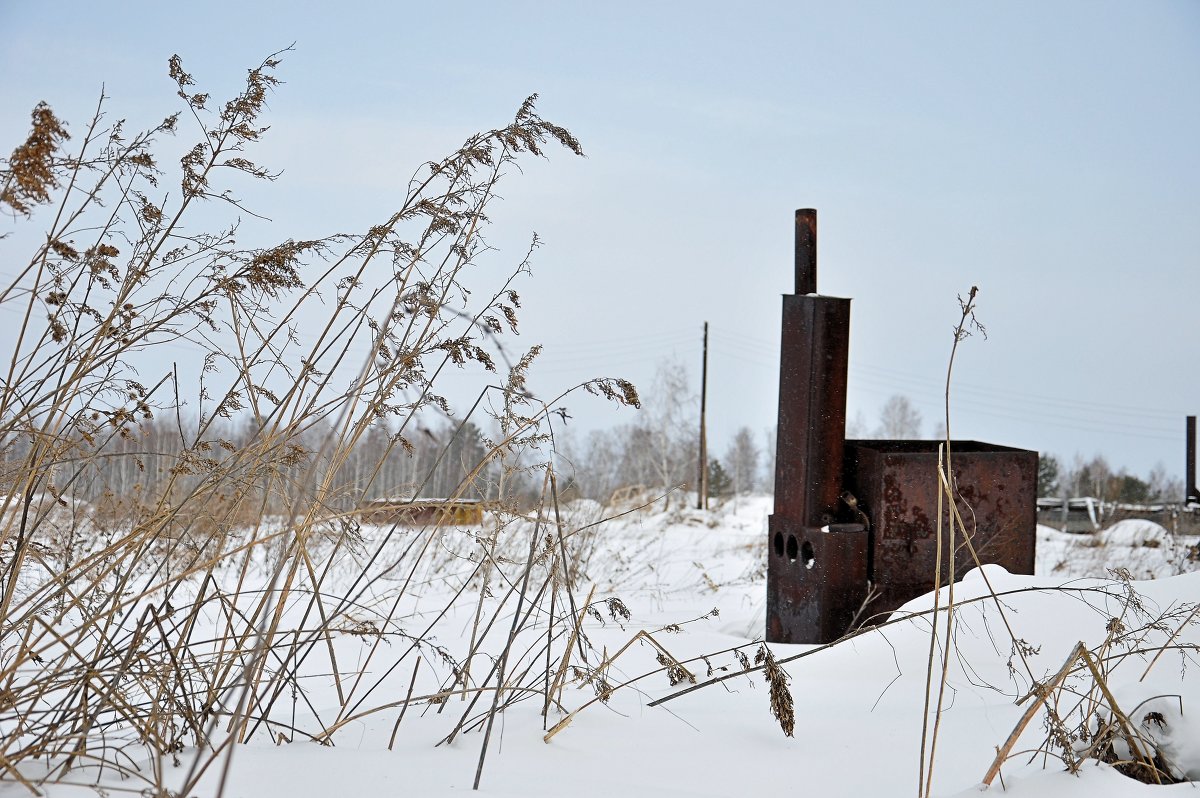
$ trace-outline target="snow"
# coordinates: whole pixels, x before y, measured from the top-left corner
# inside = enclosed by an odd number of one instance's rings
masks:
[[[1171,536],[1167,529],[1151,521],[1130,519],[1121,521],[1100,533],[1100,540],[1109,545],[1132,547],[1156,547],[1170,544]]]
[[[1175,536],[1163,527],[1150,520],[1122,520],[1111,527],[1093,535],[1065,533],[1040,524],[1037,531],[1038,572],[1063,576],[1082,575],[1104,575],[1115,569],[1125,569],[1133,579],[1156,579],[1174,575],[1197,568],[1197,562],[1189,560],[1189,553],[1198,544],[1195,536]]]
[[[653,707],[649,705],[690,685],[672,685],[658,667],[655,647],[642,637],[614,662],[608,677],[614,683],[651,673],[600,703],[589,685],[571,682],[563,692],[563,708],[578,713],[546,742],[540,700],[517,702],[500,716],[493,730],[478,795],[498,798],[568,796],[912,796],[918,789],[926,673],[934,595],[905,604],[903,619],[830,647],[770,645],[788,675],[796,712],[795,737],[785,737],[770,710],[768,688],[761,672],[735,676]],[[953,587],[957,624],[933,769],[933,795],[978,796],[984,775],[1028,705],[1015,702],[1058,671],[1078,643],[1111,655],[1102,663],[1118,705],[1137,721],[1155,711],[1163,720],[1144,729],[1182,776],[1200,779],[1200,678],[1194,650],[1172,649],[1153,659],[1163,644],[1200,644],[1200,629],[1187,604],[1200,596],[1200,574],[1186,557],[1188,545],[1150,522],[1125,521],[1096,536],[1067,535],[1039,526],[1037,574],[1016,576],[994,565],[970,571]],[[644,631],[690,669],[699,683],[741,671],[734,646],[753,659],[763,631],[768,496],[741,497],[706,513],[660,502],[585,531],[590,552],[576,581],[580,600],[594,584],[596,599],[619,598],[633,615],[587,619],[583,627],[593,648],[612,655]],[[210,766],[191,795],[236,797],[455,796],[470,794],[483,739],[480,731],[459,734],[451,744],[436,746],[462,715],[466,704],[454,697],[443,704],[410,706],[388,750],[399,708],[365,715],[342,726],[329,745],[258,736]],[[1146,786],[1090,759],[1073,775],[1054,757],[1031,754],[1048,740],[1042,712],[1025,730],[989,791],[1022,798],[1194,795],[1195,785]],[[89,769],[44,788],[51,798],[97,795],[97,789],[139,792],[144,784]],[[380,676],[405,646],[389,642],[368,662],[371,636],[346,633],[333,638],[339,658]],[[406,667],[384,680],[372,703],[402,702],[411,676],[419,693],[438,688],[431,672]],[[473,608],[458,607],[437,628],[437,642],[457,655],[467,647]],[[204,751],[186,749],[178,762],[138,761],[143,774],[162,766],[167,786],[177,790],[194,764],[210,760]],[[443,607],[450,583],[439,574],[425,574],[424,594],[407,612],[416,628],[429,610]],[[338,714],[330,679],[307,673],[306,693],[323,719]],[[581,503],[568,510],[571,528],[585,528],[605,512],[596,503]],[[448,533],[437,543],[458,558],[480,544],[472,535]],[[313,713],[288,702],[289,724],[302,725]],[[1066,680],[1070,690],[1091,689],[1079,670]],[[0,796],[30,793],[6,778]],[[947,586],[936,599],[943,608],[951,595]],[[355,569],[347,565],[339,578],[351,580]]]

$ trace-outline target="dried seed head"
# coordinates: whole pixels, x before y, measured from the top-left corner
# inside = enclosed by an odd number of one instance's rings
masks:
[[[789,679],[786,673],[778,664],[773,655],[764,643],[759,649],[755,658],[756,663],[764,663],[764,677],[769,686],[771,710],[773,715],[777,720],[786,736],[790,737],[794,736],[794,704],[788,685]]]
[[[15,149],[0,171],[0,205],[7,205],[16,213],[29,217],[34,206],[50,201],[50,190],[58,188],[57,157],[60,143],[70,138],[65,129],[65,124],[59,120],[45,102],[40,102],[32,112],[32,129],[25,143]]]

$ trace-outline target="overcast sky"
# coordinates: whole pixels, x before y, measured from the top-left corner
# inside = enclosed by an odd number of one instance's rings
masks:
[[[525,96],[538,91],[542,116],[571,128],[585,146],[586,160],[558,152],[508,182],[491,237],[515,264],[533,230],[545,241],[521,290],[526,300],[521,342],[547,345],[532,384],[544,393],[600,373],[627,377],[648,390],[658,362],[682,358],[698,387],[701,326],[710,322],[710,434],[719,453],[737,426],[773,427],[777,401],[780,295],[792,290],[792,217],[799,206],[820,211],[820,292],[853,298],[849,412],[874,424],[888,395],[908,394],[935,431],[959,294],[979,285],[979,316],[989,335],[968,340],[955,366],[954,436],[1085,458],[1097,453],[1144,476],[1158,461],[1182,477],[1184,415],[1200,413],[1200,2],[1174,2],[574,3],[18,3],[4,0],[0,9],[0,149],[8,150],[27,134],[29,109],[41,99],[79,128],[105,85],[112,114],[147,124],[176,109],[166,59],[178,52],[202,89],[227,97],[266,54],[289,45],[268,119],[273,127],[257,159],[285,173],[257,209],[273,218],[279,240],[363,226],[385,216],[416,166],[450,151],[475,130],[504,125]],[[581,399],[573,409],[581,427],[629,420]]]

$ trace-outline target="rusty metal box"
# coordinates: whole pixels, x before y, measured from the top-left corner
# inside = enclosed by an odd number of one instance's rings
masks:
[[[879,594],[867,609],[871,615],[888,612],[933,588],[937,548],[937,519],[939,503],[938,448],[942,441],[884,440],[846,440],[843,481],[872,525],[868,538],[867,573]],[[1011,573],[1033,574],[1036,538],[1037,452],[970,440],[950,442],[952,472],[959,499],[956,505],[981,562],[999,564]],[[954,557],[956,580],[974,565],[972,553],[957,533]],[[942,528],[948,545],[951,518],[948,503],[942,502]],[[942,582],[946,581],[950,555],[944,551]]]

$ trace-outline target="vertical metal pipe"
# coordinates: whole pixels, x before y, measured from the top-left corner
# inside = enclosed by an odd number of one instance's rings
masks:
[[[797,209],[795,215],[795,295],[817,294],[817,211],[813,209]]]
[[[697,509],[704,510],[708,508],[708,497],[709,491],[707,458],[706,418],[707,372],[708,350],[708,322],[704,321],[703,332],[702,377],[700,417],[699,444],[699,458],[697,488]]]
[[[1186,463],[1185,502],[1200,501],[1200,491],[1197,487],[1196,472],[1196,443],[1197,439],[1196,428],[1197,416],[1186,416]]]

